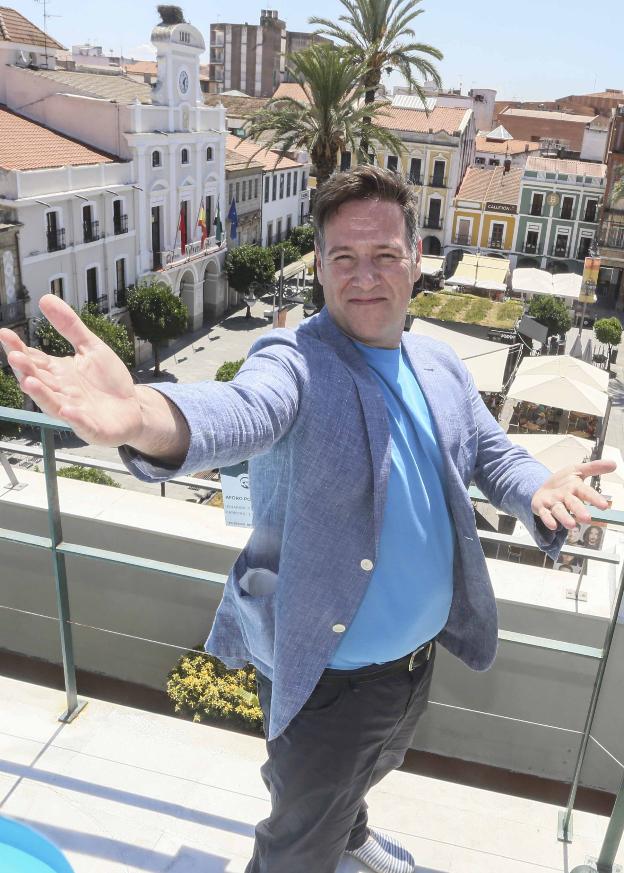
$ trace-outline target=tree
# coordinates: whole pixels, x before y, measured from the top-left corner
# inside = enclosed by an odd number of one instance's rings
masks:
[[[158,281],[139,285],[128,296],[128,308],[134,332],[141,339],[148,341],[152,344],[155,365],[153,374],[160,375],[160,361],[159,346],[165,341],[179,337],[186,331],[188,323],[188,309],[181,299],[173,294],[169,286]]]
[[[262,147],[276,150],[276,163],[290,151],[307,151],[316,170],[316,186],[318,191],[336,169],[338,155],[341,150],[350,149],[357,154],[359,163],[368,161],[368,155],[362,147],[364,141],[368,148],[381,146],[401,155],[404,150],[401,141],[389,130],[375,123],[375,115],[383,113],[385,104],[379,101],[364,105],[362,83],[366,70],[365,66],[332,45],[321,42],[290,56],[288,66],[295,80],[301,83],[302,95],[299,100],[292,97],[273,98],[252,117],[245,137],[261,142]],[[314,282],[314,302],[319,310],[323,304],[323,294],[315,273]]]
[[[225,261],[225,270],[227,274],[229,283],[240,295],[247,295],[254,285],[265,285],[274,281],[275,265],[270,249],[248,244],[244,244],[228,251]],[[246,317],[251,317],[251,311],[248,303]]]
[[[372,104],[381,81],[382,72],[391,73],[394,69],[402,74],[410,89],[416,92],[425,105],[425,95],[419,82],[415,79],[414,74],[418,73],[425,79],[430,79],[441,88],[441,77],[429,58],[443,60],[443,54],[436,48],[430,45],[413,41],[415,33],[410,24],[425,11],[416,8],[423,0],[338,0],[347,12],[337,17],[339,21],[314,16],[309,19],[310,23],[322,26],[318,32],[342,43],[352,57],[363,65],[365,71],[362,81],[365,91],[365,103]]]
[[[622,327],[618,318],[614,317],[598,319],[594,325],[594,333],[598,341],[608,346],[608,350],[609,362],[611,359],[612,347],[620,344],[622,333]]]
[[[78,465],[74,465],[60,469],[57,474],[59,477],[72,479],[97,484],[119,488],[122,486],[105,472],[97,468],[91,468]]]
[[[280,269],[281,263],[281,252],[284,251],[284,266],[285,266],[299,259],[300,255],[299,249],[289,240],[286,240],[271,246],[269,250],[273,258],[274,272]]]
[[[186,22],[181,7],[174,5],[157,5],[157,11],[161,18],[162,23],[166,25],[173,25]]]
[[[226,361],[219,367],[215,376],[215,381],[227,382],[232,380],[240,368],[243,364],[245,360],[244,358],[234,361]]]
[[[548,295],[536,295],[532,299],[529,305],[528,314],[533,317],[548,329],[548,337],[555,334],[560,335],[565,334],[570,328],[572,324],[569,312],[565,304],[555,298]]]
[[[135,358],[134,347],[127,330],[123,324],[115,324],[107,317],[99,313],[95,304],[86,304],[78,315],[88,329],[94,333],[119,356],[128,369],[132,369],[135,364]],[[74,350],[70,343],[56,331],[46,318],[42,318],[37,325],[35,332],[41,346],[45,352],[56,357],[73,356]]]
[[[13,409],[21,410],[23,407],[24,396],[16,379],[11,374],[6,374],[0,369],[0,407],[4,406]],[[0,419],[0,438],[14,437],[18,435],[20,431],[20,425]]]
[[[298,248],[300,256],[312,251],[314,247],[314,227],[310,224],[303,224],[293,228],[287,240]]]

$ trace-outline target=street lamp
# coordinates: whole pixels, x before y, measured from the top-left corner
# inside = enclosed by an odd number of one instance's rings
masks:
[[[247,319],[251,318],[251,307],[257,300],[251,287],[250,287],[247,292],[243,298],[243,302],[247,305],[247,310],[245,316]]]
[[[592,238],[587,253],[584,264],[584,269],[580,297],[583,301],[583,306],[578,335],[580,340],[585,319],[586,308],[589,296],[593,297],[593,302],[597,301],[595,294],[600,266],[598,249],[595,238]],[[593,281],[593,276],[590,276],[590,271],[595,274],[596,282]],[[598,260],[598,268],[596,272],[595,261]],[[594,264],[588,265],[588,260],[594,261]]]

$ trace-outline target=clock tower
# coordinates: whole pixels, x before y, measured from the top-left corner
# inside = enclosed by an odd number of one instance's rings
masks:
[[[199,80],[200,55],[206,50],[203,36],[199,30],[185,21],[179,7],[159,7],[159,11],[166,13],[163,19],[152,31],[151,41],[157,52],[157,80],[152,97],[152,104],[177,108],[185,105],[191,108],[203,103]]]

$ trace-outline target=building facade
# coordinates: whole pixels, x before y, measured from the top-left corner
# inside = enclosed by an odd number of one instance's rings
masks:
[[[624,309],[624,101],[613,113],[610,126],[606,158],[606,169],[605,192],[600,217],[599,243],[602,262],[599,290],[602,288],[609,302],[619,310]],[[618,188],[614,188],[619,182],[623,184]]]
[[[493,167],[488,169],[472,167],[467,170],[454,202],[451,229],[445,248],[446,272],[450,275],[464,252],[476,252],[490,256],[512,256],[518,221],[518,205],[523,173],[522,168]],[[510,257],[511,266],[515,266],[515,259]]]
[[[547,141],[556,146],[561,156],[568,157],[580,157],[583,146],[586,126],[592,121],[592,116],[558,111],[507,107],[498,114],[497,123],[502,125],[517,139],[535,142]]]
[[[487,134],[477,135],[475,146],[475,166],[490,167],[503,166],[507,160],[511,166],[524,168],[529,155],[540,153],[540,144],[524,140],[517,140],[501,125]]]
[[[419,217],[424,254],[438,255],[442,253],[451,215],[453,199],[469,166],[473,163],[475,151],[475,127],[473,109],[438,107],[434,102],[427,113],[415,96],[399,94],[376,120],[379,125],[388,128],[403,142],[404,150],[402,155],[391,154],[386,150],[379,150],[374,157],[375,163],[403,173],[417,189],[419,200]],[[351,164],[351,152],[341,154],[341,167],[346,170]]]
[[[605,191],[605,164],[539,157],[529,157],[522,179],[515,250],[518,254],[517,266],[526,267],[533,266],[553,272],[571,272],[582,273],[584,260],[597,233],[599,211]]]
[[[24,106],[27,116],[114,157],[119,163],[130,164],[132,197],[128,195],[123,214],[135,213],[136,254],[134,272],[138,280],[153,276],[169,285],[174,293],[180,295],[189,308],[191,328],[199,328],[205,316],[216,317],[226,310],[230,302],[223,266],[226,236],[217,237],[217,224],[225,222],[225,120],[223,107],[205,107],[200,84],[199,57],[206,48],[201,33],[188,23],[166,24],[161,22],[152,30],[151,41],[156,51],[157,77],[155,87],[122,75],[35,68],[23,65],[17,54],[3,75],[9,106]],[[110,297],[115,287],[100,285]]]
[[[262,237],[262,200],[263,166],[259,161],[251,160],[228,148],[226,152],[226,179],[228,212],[225,223],[228,249],[246,244],[259,245]],[[237,221],[236,238],[232,238],[232,222],[230,218],[231,203],[235,204]]]
[[[10,328],[17,332],[24,342],[28,343],[28,337],[26,313],[26,300],[27,294],[22,282],[18,243],[18,231],[20,227],[15,214],[15,210],[0,206],[0,327]],[[0,370],[8,365],[4,351],[0,347]]]

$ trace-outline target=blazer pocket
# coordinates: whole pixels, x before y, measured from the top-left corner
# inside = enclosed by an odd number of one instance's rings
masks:
[[[232,577],[234,597],[247,647],[252,656],[268,666],[273,666],[274,657],[275,625],[275,607],[277,580],[277,574],[264,568],[248,568],[239,580],[234,572]]]

